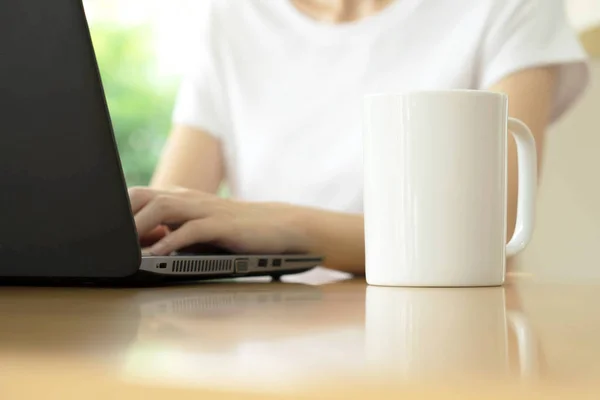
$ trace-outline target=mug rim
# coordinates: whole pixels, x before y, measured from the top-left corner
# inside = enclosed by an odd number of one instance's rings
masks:
[[[365,99],[368,99],[382,97],[407,97],[420,96],[443,95],[461,95],[478,96],[501,97],[508,97],[505,93],[487,90],[467,89],[444,89],[440,90],[421,90],[402,92],[376,92],[363,95]]]

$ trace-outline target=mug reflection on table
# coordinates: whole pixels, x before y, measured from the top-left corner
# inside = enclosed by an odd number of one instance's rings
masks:
[[[444,288],[421,289],[417,288],[398,288],[369,286],[367,290],[365,331],[366,337],[366,356],[371,370],[376,374],[393,375],[400,379],[423,380],[458,380],[476,377],[487,379],[533,378],[537,376],[539,371],[537,346],[534,334],[523,311],[507,307],[507,294],[504,287],[466,289]],[[517,296],[512,291],[508,296]]]

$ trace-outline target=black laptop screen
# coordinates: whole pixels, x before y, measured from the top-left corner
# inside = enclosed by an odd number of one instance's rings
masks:
[[[2,0],[0,6],[0,275],[115,276],[128,274],[136,261],[138,249],[123,178],[82,5],[79,0]]]

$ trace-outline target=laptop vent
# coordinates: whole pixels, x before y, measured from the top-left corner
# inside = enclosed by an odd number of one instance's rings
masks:
[[[232,272],[233,268],[233,264],[232,260],[176,260],[173,264],[173,273],[221,273]]]

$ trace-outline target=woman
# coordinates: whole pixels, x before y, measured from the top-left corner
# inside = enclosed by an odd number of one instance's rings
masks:
[[[210,242],[234,251],[255,252],[307,251],[326,255],[326,267],[354,273],[364,273],[362,198],[361,100],[365,93],[460,88],[484,89],[508,93],[511,115],[526,122],[534,132],[541,155],[546,127],[565,112],[585,87],[587,75],[584,53],[567,23],[561,0],[206,0],[205,21],[194,37],[196,61],[183,81],[174,112],[174,126],[150,188],[133,188],[130,193],[138,229],[142,237],[156,242],[150,251],[161,255],[195,243]],[[516,205],[516,150],[511,138],[509,145],[509,173],[508,227],[513,228]],[[222,199],[215,195],[225,179],[232,192],[232,199]],[[165,236],[161,227],[173,225],[179,227]]]

